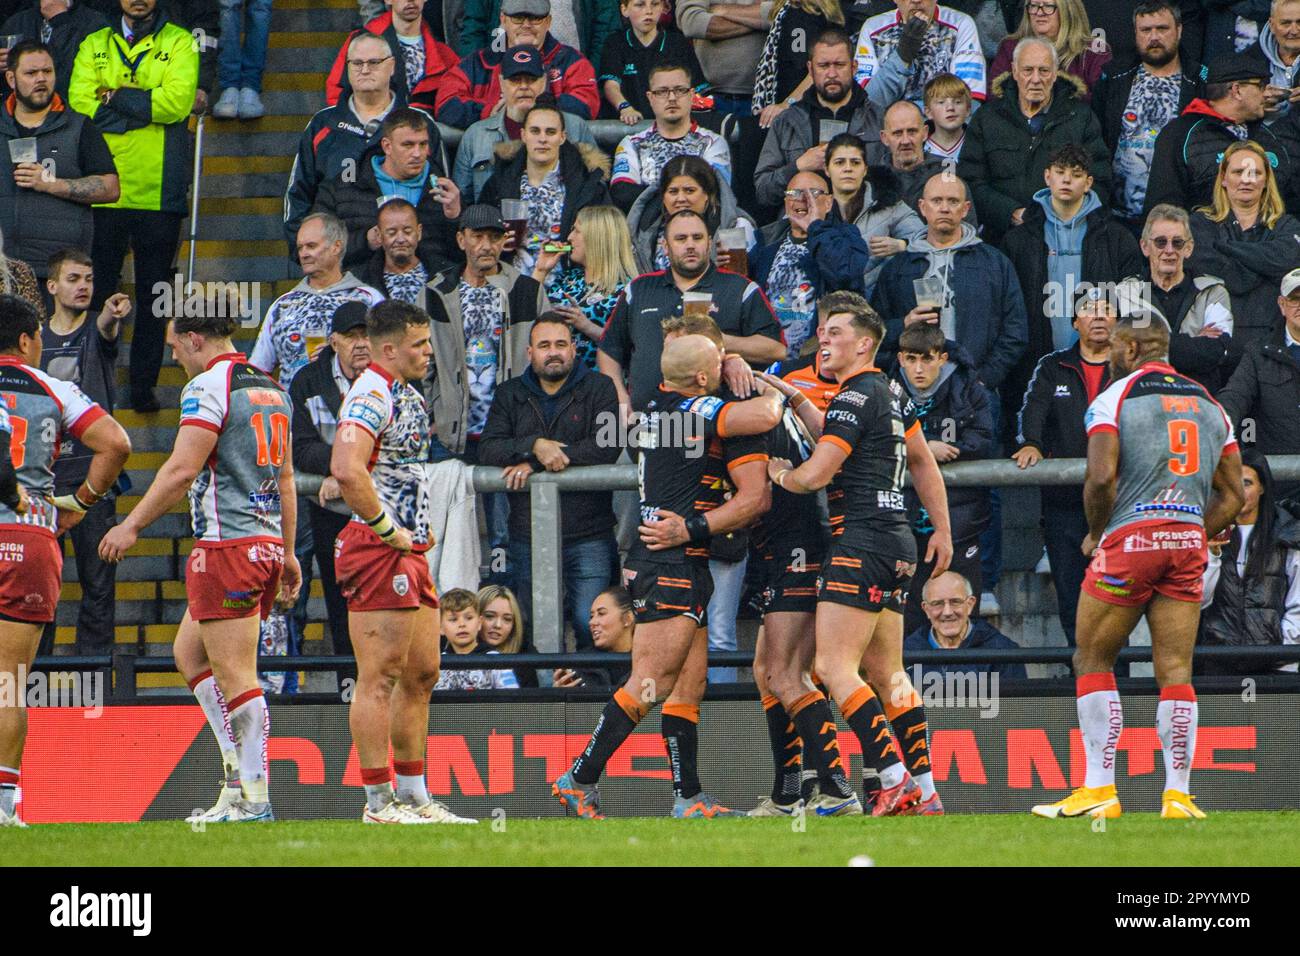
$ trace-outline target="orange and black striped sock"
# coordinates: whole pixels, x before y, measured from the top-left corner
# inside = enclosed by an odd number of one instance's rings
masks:
[[[775,696],[769,695],[762,699],[775,773],[771,799],[778,804],[791,804],[800,798],[802,770],[802,742],[786,710]]]
[[[663,706],[661,717],[661,733],[672,772],[674,796],[680,798],[690,798],[700,794],[701,788],[697,771],[699,706],[669,702]]]
[[[920,781],[922,776],[931,772],[928,744],[928,725],[923,703],[914,690],[908,697],[896,704],[891,701],[885,710],[903,755],[903,761],[912,776]]]
[[[864,685],[852,693],[841,705],[841,713],[859,740],[863,754],[864,767],[880,776],[883,787],[895,786],[902,778],[901,768],[895,769],[901,762],[894,746],[892,733],[879,699],[868,685]]]
[[[820,692],[811,691],[794,702],[789,711],[803,745],[804,758],[817,772],[818,782],[824,794],[844,798],[852,796],[854,792],[848,781],[838,745],[837,728],[826,699]]]
[[[578,783],[589,785],[596,783],[610,758],[633,731],[652,705],[640,702],[620,687],[604,709],[587,747],[575,762],[572,773]]]

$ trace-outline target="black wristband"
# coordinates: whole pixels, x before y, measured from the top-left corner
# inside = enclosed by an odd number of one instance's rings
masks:
[[[712,533],[709,527],[706,516],[702,514],[697,514],[685,519],[685,525],[691,543],[700,543],[708,540]]]

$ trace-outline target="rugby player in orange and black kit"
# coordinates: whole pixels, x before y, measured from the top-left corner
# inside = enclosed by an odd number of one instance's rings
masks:
[[[727,402],[713,395],[721,380],[721,353],[708,338],[691,334],[666,342],[661,362],[664,382],[646,407],[644,418],[637,429],[639,494],[642,524],[664,523],[670,547],[653,549],[640,539],[633,544],[624,569],[638,623],[634,643],[631,675],[606,706],[585,750],[553,786],[553,794],[579,817],[599,819],[598,779],[612,755],[657,702],[668,697],[693,656],[705,653],[699,638],[713,587],[708,566],[708,540],[714,531],[727,529],[738,506],[735,498],[710,509],[714,502],[701,498],[701,482],[709,467],[708,442],[734,435],[759,435],[771,429],[780,418],[782,396],[760,384],[761,395],[743,402]]]
[[[773,457],[769,463],[771,479],[782,491],[808,496],[827,485],[832,541],[817,582],[814,667],[861,743],[865,767],[878,769],[882,786],[871,811],[878,816],[912,812],[923,797],[921,788],[901,761],[880,700],[859,675],[860,668],[891,676],[901,655],[902,610],[917,554],[908,526],[902,492],[904,467],[910,469],[920,498],[934,518],[935,531],[926,556],[942,572],[948,565],[952,550],[943,480],[902,389],[872,365],[884,328],[880,319],[861,297],[836,292],[837,305],[828,308],[818,336],[822,370],[833,374],[841,386],[826,411],[819,441],[810,458],[795,468],[789,460]],[[802,740],[805,757],[825,762],[817,767],[825,805],[822,815],[861,812],[861,805],[843,773],[828,703],[820,692],[809,688],[786,707]],[[891,678],[888,691],[900,731],[925,754],[924,712],[909,683]]]

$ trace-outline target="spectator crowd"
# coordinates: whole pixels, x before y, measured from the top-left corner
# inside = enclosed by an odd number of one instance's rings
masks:
[[[332,543],[348,516],[328,465],[342,395],[369,361],[365,309],[392,297],[429,313],[432,355],[423,393],[434,431],[429,450],[444,653],[516,653],[531,646],[532,601],[530,474],[630,460],[607,430],[644,407],[659,388],[666,319],[707,314],[721,335],[726,386],[743,397],[764,368],[812,396],[834,390],[818,366],[819,300],[833,292],[863,295],[886,323],[877,363],[909,396],[938,462],[1012,458],[1020,468],[1085,455],[1084,411],[1110,380],[1109,338],[1118,315],[1159,315],[1173,330],[1169,361],[1223,403],[1246,450],[1248,507],[1209,564],[1201,641],[1229,645],[1300,643],[1300,488],[1274,479],[1264,456],[1300,453],[1300,194],[1300,0],[1226,4],[1218,0],[761,0],[463,0],[458,18],[431,0],[362,0],[301,137],[283,200],[286,253],[302,280],[267,309],[249,357],[292,395],[294,465],[321,482],[298,513],[297,551],[306,577],[320,576],[336,653],[349,652],[345,605],[334,578]],[[0,291],[30,299],[45,317],[43,367],[112,408],[122,326],[132,325],[124,405],[153,414],[172,284],[193,171],[192,115],[258,119],[273,0],[0,0],[0,133],[11,162],[0,164]],[[988,487],[949,489],[954,558],[949,574],[919,567],[907,609],[907,650],[1016,646],[990,624],[1002,559],[1000,498]],[[576,490],[562,494],[562,607],[577,650],[626,651],[634,626],[618,568],[636,524],[622,494]],[[1079,487],[1042,486],[1042,519],[1061,626],[1071,646],[1087,529]],[[77,644],[87,651],[113,642],[114,571],[93,550],[115,516],[110,494],[71,536],[82,591]],[[710,648],[736,650],[735,620],[749,587],[747,538],[742,531],[713,542]],[[441,688],[616,684],[617,670],[516,670],[448,670]],[[59,493],[84,479],[87,455],[74,444],[59,460]],[[498,467],[512,493],[474,495],[468,468]],[[921,555],[934,526],[911,493],[906,503]],[[127,253],[134,257],[135,302],[118,292]],[[306,622],[306,588],[288,620],[299,640]]]

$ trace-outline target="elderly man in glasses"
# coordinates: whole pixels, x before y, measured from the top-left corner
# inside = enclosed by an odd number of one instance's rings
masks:
[[[1213,393],[1222,386],[1240,358],[1241,346],[1233,342],[1234,320],[1229,293],[1222,279],[1211,275],[1189,273],[1185,267],[1193,249],[1188,213],[1175,205],[1160,204],[1152,210],[1143,227],[1140,244],[1147,263],[1143,271],[1123,282],[1120,303],[1125,312],[1147,308],[1167,321],[1173,334],[1170,340],[1170,363],[1178,372],[1193,377]]]
[[[815,337],[818,298],[826,293],[843,290],[864,293],[864,276],[871,254],[855,224],[828,218],[834,199],[824,174],[800,170],[789,179],[784,195],[784,216],[761,230],[758,245],[752,254],[752,277],[764,290],[781,325],[789,358],[796,358],[805,342]],[[735,267],[729,255],[719,251],[719,267]]]
[[[906,659],[918,651],[934,650],[1015,649],[1018,645],[985,620],[971,617],[977,602],[969,581],[958,572],[948,571],[927,580],[923,590],[922,606],[929,623],[905,637],[903,649]],[[1000,679],[1023,679],[1027,677],[1025,665],[1018,663],[942,663],[921,665],[923,672],[982,674],[996,673]],[[913,684],[924,685],[924,675],[920,681],[913,679]]]

